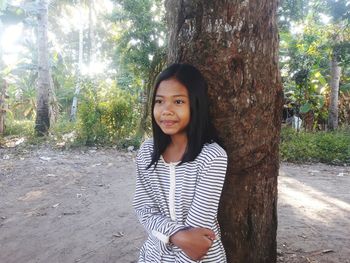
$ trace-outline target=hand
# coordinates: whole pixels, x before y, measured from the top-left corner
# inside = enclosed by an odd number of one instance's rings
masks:
[[[212,230],[205,228],[195,227],[197,228],[192,228],[180,231],[176,233],[170,237],[170,242],[178,247],[188,256],[193,260],[199,260],[203,258],[207,253],[212,244],[215,239],[215,234]]]

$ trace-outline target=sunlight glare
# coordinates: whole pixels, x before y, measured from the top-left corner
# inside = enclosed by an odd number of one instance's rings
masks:
[[[67,7],[67,8],[66,12],[62,12],[61,17],[60,21],[59,19],[59,23],[61,26],[61,30],[66,34],[75,30],[79,30],[80,26],[87,25],[88,21],[88,15],[87,10],[80,8]]]
[[[103,1],[105,6],[105,11],[106,9],[107,13],[112,13],[114,6],[113,2],[109,0],[105,0]]]
[[[137,39],[133,39],[133,37],[129,42],[130,45],[135,46],[141,42],[141,41]]]
[[[92,76],[104,73],[106,71],[107,63],[106,63],[99,61],[94,61],[96,62],[91,62],[90,65],[86,65],[84,64],[82,65],[81,74],[84,75]]]
[[[304,25],[300,24],[297,24],[292,22],[291,25],[291,34],[295,35],[303,33],[304,29]]]
[[[304,216],[308,217],[308,218],[322,222],[326,222],[332,220],[334,220],[339,217],[348,217],[350,212],[350,206],[348,203],[336,198],[330,196],[326,196],[323,192],[321,192],[310,186],[303,184],[297,180],[292,178],[283,176],[279,178],[279,188],[284,187],[283,194],[279,194],[279,198],[285,200],[284,203],[292,204],[297,210],[302,212]],[[327,217],[323,216],[327,213]]]
[[[1,46],[4,51],[12,52],[17,51],[18,47],[17,43],[19,39],[22,34],[23,30],[23,25],[21,22],[20,24],[8,26],[9,27],[5,28],[1,37]]]
[[[322,23],[326,25],[330,23],[331,17],[321,13],[320,15],[321,21],[324,22]]]
[[[11,54],[4,54],[2,55],[2,59],[5,65],[10,66],[15,66],[17,63],[19,59],[18,54],[19,53],[13,53]]]
[[[0,37],[1,37],[0,42],[2,53],[4,63],[8,65],[15,65],[18,60],[18,55],[23,49],[19,42],[21,37],[23,33],[23,25],[24,24],[20,23],[19,24],[6,27],[3,31],[3,33]]]

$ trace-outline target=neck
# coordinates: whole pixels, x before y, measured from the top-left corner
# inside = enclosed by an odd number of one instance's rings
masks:
[[[182,134],[179,134],[171,136],[171,141],[170,143],[163,154],[163,157],[166,162],[174,162],[181,161],[182,158],[187,146],[187,137],[186,133]]]
[[[186,149],[188,140],[187,135],[186,133],[181,133],[183,134],[179,134],[171,136],[171,143],[169,144],[173,145],[171,146],[179,150],[183,150],[184,151]]]

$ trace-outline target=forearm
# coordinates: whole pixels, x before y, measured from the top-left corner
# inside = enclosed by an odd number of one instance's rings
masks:
[[[179,222],[173,221],[169,218],[161,214],[155,209],[150,209],[144,208],[142,209],[135,209],[138,218],[140,222],[144,227],[148,233],[153,235],[165,243],[169,243],[169,237],[180,230],[185,228],[185,226]]]
[[[189,257],[193,260],[198,260],[204,257],[207,253],[213,242],[215,238],[215,234],[210,229],[202,228],[187,228],[189,229],[179,231],[174,234],[170,237],[170,242],[179,248]]]

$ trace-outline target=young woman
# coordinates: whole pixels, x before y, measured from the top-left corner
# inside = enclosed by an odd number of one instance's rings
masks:
[[[226,263],[225,252],[220,237],[220,230],[217,219],[217,211],[226,172],[227,162],[226,152],[219,145],[209,118],[208,111],[207,85],[201,73],[193,66],[186,64],[173,64],[163,71],[156,81],[152,104],[153,113],[152,118],[153,138],[144,142],[137,155],[137,177],[134,207],[139,220],[148,232],[148,238],[140,250],[139,262],[152,263],[164,262],[168,263],[181,262]]]

